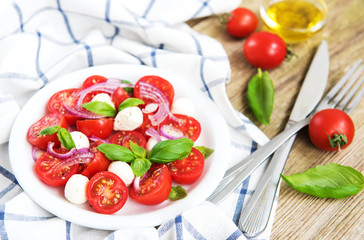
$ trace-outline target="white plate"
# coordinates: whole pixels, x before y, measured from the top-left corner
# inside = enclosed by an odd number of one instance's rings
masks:
[[[74,223],[92,228],[112,230],[129,227],[157,226],[187,209],[203,202],[213,191],[217,186],[224,174],[227,166],[229,141],[228,128],[222,116],[211,100],[194,87],[188,81],[177,76],[154,68],[136,65],[108,65],[88,68],[69,74],[50,83],[34,95],[21,110],[12,128],[9,145],[9,156],[12,169],[20,185],[32,200],[48,211],[57,216]],[[84,79],[95,74],[128,80],[134,83],[141,77],[145,75],[158,75],[170,81],[174,87],[176,97],[189,97],[195,102],[196,112],[195,118],[201,123],[202,129],[201,135],[194,146],[202,145],[214,149],[214,153],[206,160],[203,174],[196,183],[184,186],[189,194],[185,199],[173,202],[168,200],[161,204],[154,206],[147,206],[137,203],[129,198],[121,210],[111,215],[97,214],[87,203],[80,205],[72,204],[64,198],[63,188],[54,188],[43,183],[36,175],[34,171],[34,163],[31,152],[31,146],[26,139],[26,134],[29,127],[46,113],[46,103],[52,94],[63,89],[75,87],[80,87]]]

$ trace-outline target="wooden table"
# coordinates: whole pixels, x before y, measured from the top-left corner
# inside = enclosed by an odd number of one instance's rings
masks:
[[[327,90],[336,83],[344,74],[347,67],[359,58],[364,58],[364,0],[327,0],[328,10],[328,21],[326,27],[318,34],[309,40],[292,46],[294,51],[298,56],[289,62],[285,62],[279,67],[268,71],[274,83],[275,95],[274,109],[269,126],[264,126],[257,121],[248,106],[246,96],[248,82],[257,70],[245,60],[242,50],[244,39],[235,39],[229,36],[224,28],[215,17],[200,19],[188,22],[196,31],[206,34],[218,40],[223,46],[228,54],[232,70],[231,80],[227,85],[227,94],[234,107],[251,119],[268,137],[272,137],[284,129],[301,85],[313,55],[322,38],[328,41],[330,56],[330,69]],[[286,184],[282,182],[276,214],[272,232],[271,239],[364,239],[364,191],[354,196],[342,200],[332,199],[322,199],[298,192]],[[298,135],[284,170],[286,175],[303,172],[310,168],[332,162],[353,167],[364,174],[364,98],[351,114],[356,128],[356,133],[353,143],[347,148],[337,153],[321,151],[312,145],[308,137],[307,128],[302,130]],[[244,0],[241,5],[250,9],[258,15],[259,1]],[[261,20],[257,30],[267,30]]]

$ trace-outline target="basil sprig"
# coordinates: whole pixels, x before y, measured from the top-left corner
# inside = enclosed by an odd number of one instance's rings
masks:
[[[194,142],[188,138],[180,138],[182,139],[171,140],[167,140],[159,142],[153,147],[147,157],[147,152],[144,148],[139,146],[132,141],[130,143],[131,150],[125,147],[115,144],[108,144],[104,143],[99,145],[97,148],[100,151],[105,154],[108,159],[122,161],[131,163],[131,167],[133,171],[136,176],[141,176],[148,171],[152,163],[166,163],[181,159],[187,157],[191,151]]]
[[[171,188],[171,190],[168,198],[173,201],[179,200],[185,198],[187,195],[187,193],[185,189],[181,186],[177,185],[177,186]]]
[[[201,152],[204,157],[204,159],[207,159],[214,151],[214,149],[211,149],[204,146],[195,146],[195,148]]]
[[[309,169],[305,172],[291,175],[287,176],[281,175],[283,180],[292,187],[298,191],[322,198],[335,198],[340,199],[345,198],[358,193],[364,188],[364,176],[359,172],[353,168],[347,166],[343,166],[339,164],[330,163],[327,165],[320,165],[314,168]]]
[[[138,98],[129,98],[125,99],[119,106],[118,109],[119,112],[124,109],[128,107],[136,106],[139,105],[144,104],[144,101]]]
[[[92,102],[85,103],[80,106],[84,108],[87,110],[99,115],[107,116],[112,117],[116,115],[116,109],[109,104],[104,102],[98,101],[90,101]]]
[[[259,68],[257,73],[250,81],[248,85],[248,89],[247,96],[250,107],[256,117],[261,123],[265,125],[269,125],[272,112],[273,112],[274,94],[273,82],[266,71],[262,73],[261,69]]]
[[[37,135],[51,135],[58,132],[61,128],[62,127],[58,125],[56,126],[51,126],[47,127],[40,131]]]
[[[69,133],[67,129],[63,128],[60,128],[57,134],[59,140],[63,146],[69,150],[73,148],[75,148],[75,144],[70,133]]]

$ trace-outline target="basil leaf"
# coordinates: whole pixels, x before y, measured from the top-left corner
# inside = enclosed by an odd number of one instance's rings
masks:
[[[178,185],[176,187],[172,187],[168,198],[173,201],[179,200],[184,198],[188,195],[187,194],[186,190],[182,187]]]
[[[248,91],[247,96],[250,107],[257,119],[263,124],[268,125],[270,122],[270,117],[273,111],[274,96],[274,92],[273,83],[269,76],[267,71],[263,73],[259,67],[258,74],[253,77],[250,81],[248,85]]]
[[[57,125],[58,126],[52,126],[45,128],[38,133],[37,135],[49,135],[53,134],[57,132],[61,129],[61,126]]]
[[[308,169],[306,172],[302,173],[295,174],[288,176],[281,175],[283,180],[289,184],[290,186],[299,191],[305,193],[322,198],[336,198],[338,199],[345,198],[358,193],[364,188],[364,178],[362,174],[356,170],[350,167],[332,163],[326,165],[320,165],[314,168]]]
[[[203,154],[205,160],[206,159],[214,152],[214,149],[211,149],[204,146],[196,146],[194,147],[198,150]]]
[[[136,158],[135,157],[132,151],[126,147],[115,144],[108,144],[104,143],[102,144],[101,144],[96,148],[100,151],[105,154],[106,157],[111,160],[116,160],[126,162],[130,162],[134,160]]]
[[[59,128],[57,135],[59,140],[63,146],[69,150],[73,148],[75,148],[75,144],[70,133],[69,133],[67,129],[63,128],[61,128],[60,130]]]
[[[146,148],[145,150],[143,147],[141,147],[132,141],[130,141],[130,147],[135,156],[141,158],[145,158],[147,154]]]
[[[128,98],[125,100],[119,105],[118,110],[119,112],[124,109],[128,107],[136,106],[139,105],[144,104],[144,101],[140,99],[136,98]]]
[[[124,87],[123,89],[128,93],[133,93],[134,88],[132,87]],[[127,80],[121,80],[122,83],[126,83],[131,84],[131,82]]]
[[[170,162],[187,157],[189,154],[191,150],[194,143],[191,139],[187,138],[179,138],[181,139],[171,140],[167,140],[158,142],[151,150],[149,153],[148,158],[151,161],[157,163],[166,163]]]
[[[89,111],[90,111],[96,114],[106,116],[112,117],[116,115],[116,109],[110,105],[104,102],[96,101],[92,101],[94,102],[89,102],[81,105],[81,107],[83,107]]]
[[[152,163],[147,159],[145,158],[137,158],[133,160],[130,165],[132,169],[134,174],[139,177],[146,173],[149,169],[150,168]]]

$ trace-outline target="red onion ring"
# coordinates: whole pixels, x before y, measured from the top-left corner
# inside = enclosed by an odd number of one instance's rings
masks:
[[[171,125],[164,125],[160,127],[160,130],[161,136],[166,137],[168,139],[173,139],[171,140],[182,138],[184,137],[183,132]]]
[[[33,147],[32,150],[32,156],[34,161],[37,161],[38,159],[45,151],[40,149],[36,147]]]
[[[109,141],[98,137],[92,136],[90,136],[89,139],[91,141],[96,142],[100,141],[104,143],[109,143]]]
[[[57,158],[63,159],[68,158],[72,156],[77,152],[76,148],[72,148],[69,152],[65,153],[58,153],[54,151],[53,147],[55,143],[53,142],[48,142],[47,147],[47,151],[53,156]]]
[[[151,99],[157,103],[163,103],[167,104],[168,108],[170,107],[170,103],[168,97],[158,88],[146,82],[142,81],[140,81],[139,84],[139,92],[141,97]]]
[[[145,132],[145,134],[151,137],[156,139],[158,142],[161,141],[161,137],[157,131],[157,129],[156,131],[153,127],[149,127]]]

